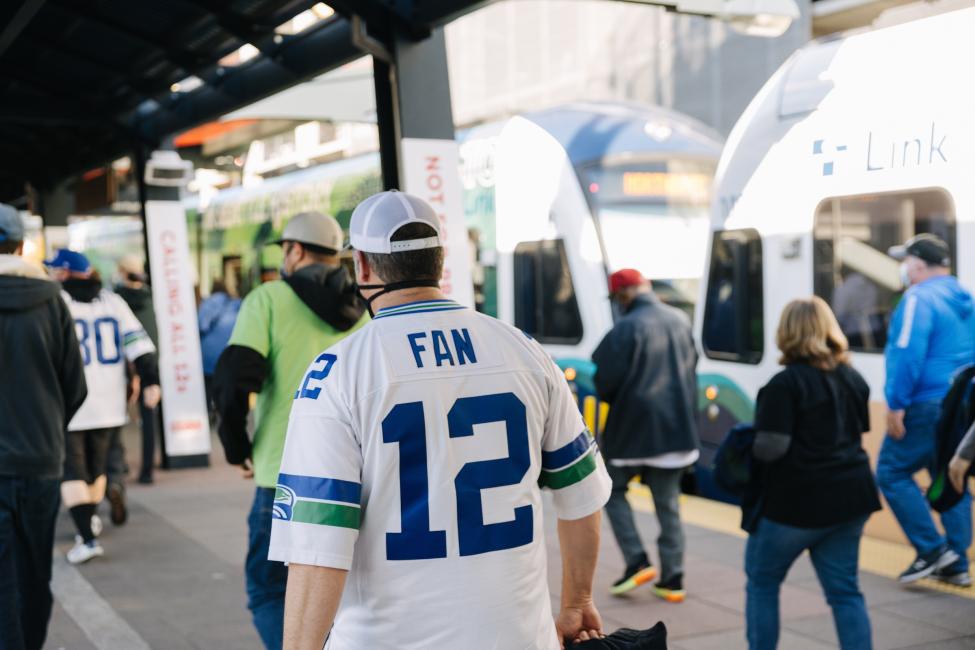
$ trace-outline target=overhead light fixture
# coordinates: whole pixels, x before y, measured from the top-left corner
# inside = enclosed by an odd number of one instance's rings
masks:
[[[798,6],[795,0],[626,0],[639,4],[662,6],[677,13],[715,18],[727,22],[730,28],[746,35],[771,38],[781,36],[801,14]]]
[[[291,19],[280,25],[274,30],[277,35],[281,35],[288,36],[297,34],[333,16],[335,12],[329,5],[319,2],[308,9],[298,14]]]
[[[219,60],[218,65],[224,67],[235,67],[243,64],[259,55],[260,51],[257,47],[250,43],[245,44]]]
[[[203,80],[194,75],[190,76],[177,82],[173,83],[170,87],[171,92],[176,93],[187,93],[195,90],[203,85]]]
[[[774,38],[780,36],[786,32],[794,21],[800,17],[800,10],[794,0],[729,0],[724,3],[724,12],[722,16],[734,30],[747,35],[770,38]]]

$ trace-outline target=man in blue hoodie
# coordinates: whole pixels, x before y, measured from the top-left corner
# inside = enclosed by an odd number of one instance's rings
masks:
[[[901,274],[907,289],[893,316],[885,349],[886,369],[885,393],[888,405],[888,431],[880,452],[877,469],[878,484],[907,537],[917,552],[917,558],[900,576],[900,582],[905,584],[930,576],[961,586],[971,585],[966,554],[972,540],[972,503],[968,493],[953,509],[940,515],[946,535],[942,535],[935,526],[927,501],[912,476],[922,468],[931,471],[936,451],[935,432],[943,398],[948,391],[953,376],[960,368],[975,361],[975,309],[972,297],[950,273],[950,256],[947,244],[934,235],[922,234],[888,251],[891,256],[901,261]]]

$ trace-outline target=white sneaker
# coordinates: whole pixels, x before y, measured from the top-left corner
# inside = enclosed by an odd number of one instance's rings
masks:
[[[103,522],[97,514],[93,514],[91,518],[91,526],[92,532],[95,537],[100,537],[103,530]]]
[[[68,562],[74,565],[85,563],[95,557],[100,557],[104,555],[104,550],[96,540],[86,543],[82,541],[80,537],[76,537],[76,541],[75,546],[68,551],[66,555]]]

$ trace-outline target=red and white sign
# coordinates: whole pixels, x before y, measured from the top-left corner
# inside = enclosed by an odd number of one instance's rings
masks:
[[[168,456],[207,455],[210,451],[210,430],[206,403],[196,306],[190,271],[191,267],[184,207],[179,201],[147,201],[145,207],[154,305],[159,335],[159,362],[166,452]]]
[[[441,223],[441,237],[445,250],[445,263],[441,289],[448,298],[469,307],[474,307],[473,283],[471,270],[473,249],[464,220],[462,188],[459,171],[459,153],[457,144],[454,140],[405,138],[401,142],[402,164],[405,191],[427,201],[437,213]]]

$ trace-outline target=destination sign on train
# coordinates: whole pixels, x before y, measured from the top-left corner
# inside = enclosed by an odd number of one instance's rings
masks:
[[[622,174],[622,196],[633,197],[664,196],[672,199],[707,200],[710,178],[707,174],[686,173],[629,171]]]

